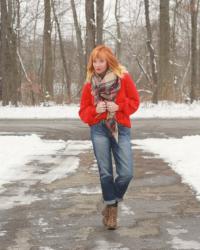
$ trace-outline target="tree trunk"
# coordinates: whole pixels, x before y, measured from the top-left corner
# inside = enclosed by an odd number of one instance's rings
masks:
[[[1,60],[2,92],[2,97],[3,105],[8,105],[10,100],[13,105],[17,105],[17,102],[19,82],[17,54],[17,37],[13,29],[11,21],[12,21],[12,6],[11,2],[9,2],[9,6],[7,5],[7,1],[1,1]]]
[[[144,0],[145,8],[145,17],[146,21],[147,35],[147,46],[150,56],[150,61],[152,77],[153,96],[152,99],[153,103],[157,103],[158,99],[156,98],[158,98],[157,94],[158,95],[157,91],[158,85],[157,69],[155,55],[154,48],[152,44],[152,36],[150,20],[149,15],[149,0]]]
[[[115,3],[115,16],[117,28],[117,32],[116,47],[116,54],[120,61],[121,57],[121,36],[120,21],[120,14],[119,9],[120,11],[120,0],[116,0]]]
[[[7,2],[5,1],[1,1],[1,76],[2,94],[2,104],[4,105],[8,105],[9,103],[9,92],[8,71],[7,64],[8,66],[8,58],[6,55],[8,50],[7,41],[5,38],[7,35]]]
[[[10,56],[11,72],[9,73],[10,75],[10,84],[11,90],[10,88],[11,93],[10,100],[13,105],[17,106],[18,96],[19,80],[19,76],[18,72],[19,72],[18,68],[17,53],[17,36],[13,30],[10,30],[10,39],[8,40],[13,41],[9,44],[8,48],[10,52]]]
[[[104,13],[104,0],[96,0],[96,27],[97,25],[96,34],[96,44],[98,45],[103,43],[103,23],[104,19],[103,21]]]
[[[199,71],[200,67],[200,26],[199,28],[199,48],[198,55],[199,59],[198,60],[198,80],[199,86],[200,84],[200,69]],[[199,87],[199,96],[200,94],[200,86]]]
[[[36,52],[36,30],[37,28],[38,18],[35,18],[33,29],[33,40],[32,55],[32,62],[34,74],[37,75],[38,80],[39,78],[39,69],[37,57]],[[37,16],[39,11],[40,0],[37,0],[36,13]]]
[[[58,31],[59,39],[60,48],[61,56],[63,64],[63,66],[65,74],[67,90],[67,103],[71,103],[71,74],[69,73],[70,71],[68,68],[67,61],[65,55],[64,46],[62,38],[60,26],[55,10],[54,2],[52,0],[52,7],[54,16]]]
[[[170,72],[171,68],[170,61],[170,33],[169,12],[169,0],[160,0],[160,31],[159,52],[159,80],[158,95],[158,99],[161,100],[169,100],[173,101],[174,99],[174,90],[172,77]]]
[[[86,61],[88,62],[89,57],[91,52],[95,46],[95,24],[94,7],[94,0],[89,0],[85,1],[85,7],[86,25]]]
[[[21,42],[20,38],[21,39],[20,35],[21,27],[21,21],[20,10],[21,12],[20,7],[20,0],[16,0],[17,16],[17,53],[21,54]],[[17,89],[20,90],[20,86],[22,81],[22,72],[20,67],[18,67],[18,75],[19,79]],[[17,99],[21,101],[21,92],[19,91],[17,91]],[[20,63],[19,64],[20,66]]]
[[[52,60],[52,53],[51,34],[52,29],[51,24],[51,7],[50,0],[44,0],[45,17],[44,18],[44,55],[43,68],[44,66],[43,75],[43,87],[46,92],[47,90],[50,95],[52,99],[53,97],[53,87]]]
[[[191,102],[198,99],[199,95],[198,94],[199,89],[199,85],[197,81],[197,17],[199,1],[198,0],[198,4],[196,0],[191,0],[190,4],[191,18],[191,29],[192,27],[191,33],[192,31],[191,40],[191,87],[190,98]]]
[[[180,77],[178,77],[179,74],[178,69],[176,65],[177,57],[178,59],[177,50],[177,14],[179,10],[179,6],[181,3],[181,1],[177,0],[175,0],[175,6],[173,9],[173,18],[172,22],[171,41],[171,62],[172,60],[171,74],[173,75],[174,87],[175,94],[174,94],[176,103],[177,102],[181,102],[183,99],[183,98],[181,90],[181,86]]]
[[[74,22],[76,33],[77,46],[78,54],[79,72],[79,87],[78,94],[79,96],[82,88],[82,86],[85,80],[86,72],[86,62],[84,52],[82,37],[81,30],[80,26],[78,22],[77,14],[75,5],[74,0],[71,0],[71,4],[73,15]]]

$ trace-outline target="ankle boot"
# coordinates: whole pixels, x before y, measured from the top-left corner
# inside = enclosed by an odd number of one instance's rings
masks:
[[[102,221],[105,226],[107,226],[108,217],[109,217],[108,209],[108,205],[106,205],[103,210],[102,212],[103,218],[103,220]]]
[[[107,225],[107,229],[115,230],[117,227],[117,221],[118,207],[116,206],[108,206],[108,214]]]

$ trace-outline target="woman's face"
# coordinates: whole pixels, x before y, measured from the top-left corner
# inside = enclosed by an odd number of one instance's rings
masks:
[[[107,61],[105,59],[101,58],[97,58],[93,60],[93,65],[94,69],[97,74],[100,74],[107,70],[108,64],[107,66]]]

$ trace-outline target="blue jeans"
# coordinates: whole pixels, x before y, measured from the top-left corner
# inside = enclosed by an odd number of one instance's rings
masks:
[[[106,204],[113,204],[117,201],[121,201],[128,187],[129,183],[133,177],[133,153],[131,147],[131,129],[122,125],[118,124],[119,139],[117,144],[115,140],[112,136],[110,132],[103,121],[98,122],[100,123],[90,126],[91,138],[93,146],[94,154],[96,158],[100,177],[101,188],[102,190],[103,202]],[[114,178],[113,172],[112,157],[112,153],[113,155],[116,167],[116,177]]]

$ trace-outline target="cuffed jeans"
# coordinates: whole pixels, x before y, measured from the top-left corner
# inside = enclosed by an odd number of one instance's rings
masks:
[[[102,191],[103,201],[106,204],[113,204],[117,201],[121,201],[128,187],[129,183],[133,177],[133,153],[131,147],[131,135],[130,128],[126,127],[122,125],[118,124],[118,129],[119,137],[118,144],[114,139],[103,121],[102,121],[97,124],[90,126],[91,138],[93,146],[94,154],[96,158],[99,172],[101,187]],[[112,157],[112,153],[113,155],[116,167],[116,177],[114,178],[113,172]]]

